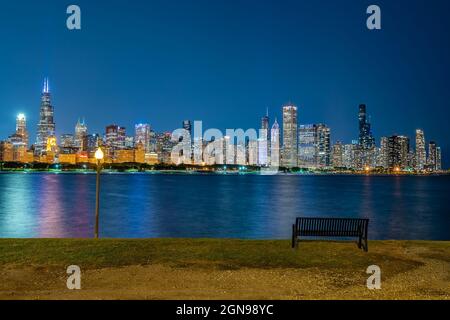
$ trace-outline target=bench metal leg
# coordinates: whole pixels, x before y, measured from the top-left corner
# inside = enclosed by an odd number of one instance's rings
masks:
[[[365,225],[364,234],[364,248],[365,252],[368,252],[368,221]]]
[[[296,234],[296,228],[295,224],[293,224],[292,229],[292,248],[296,248],[297,243]]]
[[[361,249],[362,245],[362,238],[363,237],[359,236],[358,243],[357,244],[359,249]]]

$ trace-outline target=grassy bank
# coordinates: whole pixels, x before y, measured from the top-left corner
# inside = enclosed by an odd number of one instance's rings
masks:
[[[354,243],[313,241],[302,242],[296,251],[290,249],[289,241],[267,241],[200,239],[150,239],[128,240],[109,239],[95,240],[60,239],[0,239],[0,298],[75,298],[98,299],[113,298],[184,299],[188,298],[215,299],[219,298],[242,299],[266,298],[284,299],[409,298],[449,299],[450,295],[450,242],[410,241],[370,241],[368,254],[358,249]],[[66,267],[74,264],[80,266],[83,273],[83,289],[79,291],[70,291],[65,288]],[[382,290],[370,291],[364,286],[367,278],[366,267],[375,264],[381,267],[382,273]]]

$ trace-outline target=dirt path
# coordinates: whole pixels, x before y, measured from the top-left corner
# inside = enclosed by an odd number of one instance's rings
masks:
[[[117,268],[106,268],[83,271],[82,276],[82,290],[67,290],[66,285],[67,276],[64,270],[29,267],[16,268],[12,265],[5,266],[0,272],[0,299],[450,299],[450,261],[425,256],[422,247],[404,253],[408,256],[424,264],[412,270],[391,276],[382,274],[382,290],[368,290],[365,284],[368,276],[364,271],[351,273],[347,272],[342,273],[309,268],[304,269],[282,268],[265,269],[245,268],[234,270],[221,270],[215,267],[206,265],[201,267],[172,267],[165,265],[128,266]]]

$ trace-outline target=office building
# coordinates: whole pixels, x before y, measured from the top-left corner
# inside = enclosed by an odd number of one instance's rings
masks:
[[[270,149],[270,166],[273,167],[277,167],[277,169],[280,165],[280,130],[279,125],[276,118],[275,121],[271,128]]]
[[[84,119],[82,120],[78,119],[78,121],[75,127],[74,143],[74,147],[76,148],[80,151],[86,151],[87,147],[87,141],[88,129],[86,124],[85,123]]]
[[[378,165],[381,167],[386,168],[390,167],[389,166],[388,161],[389,152],[388,143],[388,137],[381,137],[380,144],[380,160]]]
[[[25,115],[21,113],[17,115],[16,122],[16,132],[7,139],[15,146],[24,146],[26,150],[27,148],[28,150],[29,140],[29,136],[26,125],[26,119]]]
[[[248,164],[251,165],[255,166],[258,165],[258,157],[259,149],[258,151],[259,145],[257,140],[249,140],[248,147]]]
[[[344,145],[343,163],[343,167],[347,168],[348,169],[356,170],[361,169],[360,153],[360,149],[358,143],[358,141],[353,141],[351,142],[353,143]]]
[[[388,158],[387,160],[388,168],[397,170],[400,169],[404,169],[408,168],[409,141],[409,137],[395,135],[388,138],[388,147],[387,154]]]
[[[331,129],[324,124],[315,124],[316,132],[316,152],[317,150],[316,157],[316,165],[319,167],[329,167],[331,158]]]
[[[268,109],[267,112],[265,116],[261,118],[261,127],[259,131],[258,148],[258,165],[263,166],[268,166],[269,164],[270,152],[270,133],[269,122],[270,120],[268,114]]]
[[[416,164],[415,168],[418,170],[422,170],[425,168],[426,164],[426,154],[425,139],[423,130],[417,128],[416,133],[415,141],[416,145],[416,154],[415,152],[416,160]]]
[[[126,129],[123,127],[114,124],[106,127],[105,142],[106,146],[112,148],[117,149],[121,149],[125,148],[126,133]]]
[[[103,144],[102,141],[102,137],[100,136],[101,135],[97,133],[95,134],[88,134],[86,139],[87,143],[87,151],[91,153],[96,151],[100,145],[101,146]]]
[[[135,127],[135,143],[142,143],[144,147],[146,153],[152,152],[151,151],[150,147],[151,133],[151,129],[149,124],[136,124]]]
[[[332,160],[331,162],[333,167],[338,168],[340,168],[344,167],[344,148],[343,144],[339,141],[338,141],[333,145],[332,150]]]
[[[297,162],[298,154],[297,119],[297,107],[292,104],[288,104],[283,107],[283,142],[282,161],[282,165],[288,168],[298,167],[298,160]]]
[[[299,125],[299,135],[298,158],[298,166],[302,168],[316,168],[316,126],[313,124],[307,124],[305,125]]]
[[[432,141],[429,142],[428,151],[428,157],[427,166],[429,170],[435,171],[437,168],[437,146],[436,142]]]
[[[371,129],[371,125],[367,115],[366,109],[366,105],[365,104],[361,104],[360,106],[359,104],[359,112],[358,116],[359,124],[359,138],[358,140],[361,150],[368,150],[373,148],[375,144]]]
[[[436,147],[436,170],[440,171],[441,169],[442,171],[442,156],[441,147]]]

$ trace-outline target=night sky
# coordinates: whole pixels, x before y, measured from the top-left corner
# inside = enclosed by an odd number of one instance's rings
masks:
[[[157,131],[172,130],[180,126],[182,119],[203,120],[205,128],[258,128],[268,106],[272,123],[274,117],[281,118],[281,106],[290,100],[299,106],[299,123],[325,123],[332,128],[332,141],[340,140],[348,143],[358,135],[357,113],[360,102],[367,104],[377,142],[382,135],[407,134],[413,141],[415,128],[424,128],[426,141],[433,140],[442,146],[444,166],[450,166],[450,129],[447,112],[450,99],[450,40],[450,0],[421,1],[277,0],[211,0],[83,1],[1,1],[0,8],[0,140],[14,132],[16,114],[23,111],[27,116],[31,139],[34,143],[43,77],[49,76],[58,134],[73,132],[78,117],[85,117],[90,132],[103,133],[105,125],[113,123],[126,126],[131,136],[134,123],[147,122]],[[69,31],[66,27],[66,7],[71,4],[80,5],[82,13],[82,31]],[[371,4],[380,5],[382,13],[382,30],[370,31],[366,28],[366,7]]]

